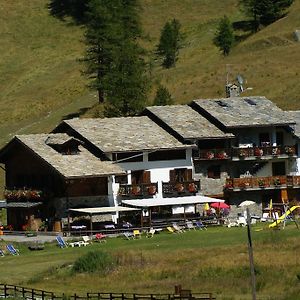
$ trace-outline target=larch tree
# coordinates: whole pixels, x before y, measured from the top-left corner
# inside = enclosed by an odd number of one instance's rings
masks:
[[[173,100],[171,95],[167,88],[162,85],[159,85],[157,90],[156,93],[153,103],[153,105],[158,106],[162,106],[169,105],[173,104]]]
[[[216,32],[214,40],[214,44],[222,51],[224,56],[230,55],[229,54],[234,42],[234,34],[232,25],[230,21],[227,16],[224,16],[220,21]]]

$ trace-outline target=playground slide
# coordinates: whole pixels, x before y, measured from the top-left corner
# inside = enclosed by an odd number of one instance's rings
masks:
[[[269,228],[271,228],[275,227],[281,223],[291,212],[298,208],[300,208],[300,206],[292,206],[291,208],[287,210],[287,212],[280,216],[276,221],[269,225]]]

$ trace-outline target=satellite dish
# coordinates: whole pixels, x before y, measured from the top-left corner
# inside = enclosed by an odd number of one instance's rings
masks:
[[[237,80],[240,85],[243,85],[244,81],[243,77],[242,76],[238,74],[237,76]]]

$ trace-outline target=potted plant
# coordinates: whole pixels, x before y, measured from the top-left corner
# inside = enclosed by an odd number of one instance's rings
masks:
[[[155,185],[152,185],[148,187],[148,194],[151,195],[155,195],[157,191],[157,189]]]
[[[285,149],[285,153],[289,155],[294,155],[295,153],[294,149],[292,147],[288,146],[286,146]]]
[[[246,154],[246,150],[244,149],[240,149],[239,153],[239,157],[241,158],[245,158],[247,153]]]
[[[258,182],[258,184],[260,188],[264,188],[265,186],[265,181],[263,179],[259,179]]]
[[[189,183],[188,187],[188,191],[191,193],[196,193],[197,191],[197,187],[195,183]]]
[[[226,159],[228,157],[226,152],[223,150],[217,153],[217,158],[222,159]]]
[[[212,151],[208,151],[206,154],[206,158],[209,159],[213,159],[214,157],[214,153]]]
[[[181,183],[176,183],[175,188],[177,191],[178,192],[180,193],[184,191],[184,185]]]
[[[274,178],[273,181],[274,186],[280,186],[281,184],[280,178]]]
[[[263,154],[263,150],[257,147],[257,148],[254,149],[254,155],[257,157],[261,157]]]
[[[140,195],[141,191],[141,188],[138,186],[133,186],[131,192],[132,194],[136,196],[139,195]]]

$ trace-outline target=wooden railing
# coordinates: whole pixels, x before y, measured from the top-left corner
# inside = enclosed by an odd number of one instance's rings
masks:
[[[219,160],[234,159],[232,158],[239,159],[251,158],[255,159],[263,157],[282,157],[293,156],[297,154],[297,147],[293,145],[294,146],[273,146],[255,147],[241,148],[237,147],[217,149],[199,149],[198,151],[194,151],[193,156],[194,159],[207,160]]]
[[[226,179],[226,183],[225,184],[224,189],[230,190],[234,190],[236,189],[240,190],[249,189],[258,189],[269,188],[292,187],[299,187],[300,185],[300,176],[291,176],[287,175],[289,176],[280,176],[258,177],[254,177],[236,178],[232,178]]]
[[[188,196],[195,195],[200,189],[200,181],[196,181],[192,180],[191,181],[177,182],[164,182],[162,183],[163,197],[169,197]]]
[[[146,198],[149,197],[153,197],[158,191],[158,183],[145,183],[141,184],[120,184],[118,195],[124,197],[129,197],[134,198],[134,197],[138,198],[142,197]]]
[[[62,294],[58,295],[52,292],[36,289],[27,288],[19,286],[12,285],[0,284],[0,298],[9,298],[14,299],[18,298],[22,299],[39,300],[45,300],[64,299],[77,300],[75,299],[104,300],[167,300],[186,299],[195,300],[199,299],[206,300],[210,300],[217,299],[210,293],[192,293],[190,292],[186,294],[185,293],[175,294],[141,294],[119,293],[87,293],[84,295],[79,295],[75,293],[70,295],[68,294]]]

